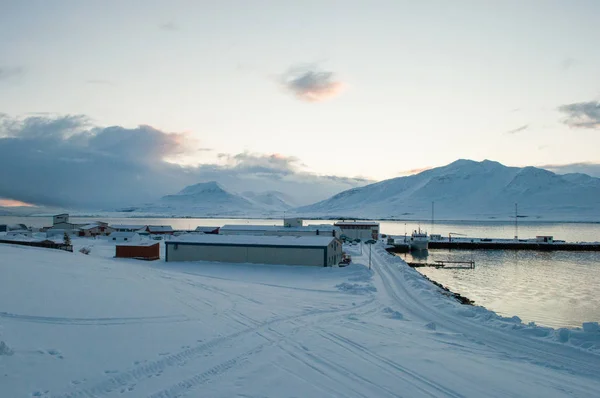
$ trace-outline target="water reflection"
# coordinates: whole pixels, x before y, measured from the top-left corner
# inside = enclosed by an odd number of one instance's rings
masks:
[[[600,321],[600,296],[596,294],[597,286],[600,286],[600,252],[567,252],[483,250],[429,250],[426,257],[423,253],[411,253],[398,255],[408,261],[433,263],[438,260],[455,261],[475,261],[475,269],[451,269],[419,268],[418,270],[432,279],[488,308],[506,316],[518,315],[525,322],[533,321],[538,324],[555,327],[575,327],[586,321]]]

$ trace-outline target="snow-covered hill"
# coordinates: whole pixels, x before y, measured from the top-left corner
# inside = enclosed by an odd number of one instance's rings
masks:
[[[283,211],[295,207],[293,198],[281,192],[277,191],[273,191],[257,192],[248,191],[241,193],[244,197],[258,205],[276,211]]]
[[[351,246],[346,248],[355,262],[346,268],[265,265],[253,264],[151,262],[114,258],[115,248],[111,240],[74,238],[75,253],[0,244],[0,397],[22,397],[282,397],[596,397],[600,388],[600,343],[597,323],[587,323],[576,329],[554,329],[522,323],[517,317],[503,318],[481,307],[463,306],[396,257],[388,255],[381,244],[373,245],[372,270],[368,270],[369,255]],[[92,248],[88,256],[77,251],[83,246]]]
[[[581,174],[559,175],[546,170],[533,167],[518,168],[505,166],[497,162],[486,160],[479,162],[468,160],[458,160],[446,166],[432,169],[414,175],[396,178],[342,192],[328,199],[315,204],[294,209],[295,213],[305,216],[318,217],[401,218],[431,218],[431,202],[435,202],[435,219],[509,219],[514,216],[515,203],[518,203],[519,215],[534,220],[570,220],[575,221],[600,220],[600,179]]]
[[[132,208],[129,213],[170,216],[192,216],[196,217],[209,216],[234,216],[245,217],[268,216],[281,213],[293,206],[285,202],[285,195],[275,191],[258,193],[246,193],[242,195],[230,192],[214,181],[189,185],[176,194],[163,196],[158,202]]]

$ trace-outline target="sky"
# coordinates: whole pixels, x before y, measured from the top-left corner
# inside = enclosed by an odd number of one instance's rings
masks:
[[[283,1],[33,1],[0,0],[0,159],[0,199],[50,204],[77,204],[90,195],[84,189],[102,190],[98,202],[122,204],[176,192],[187,184],[215,179],[234,191],[281,189],[299,196],[299,203],[317,200],[341,190],[446,164],[460,158],[477,160],[490,159],[512,166],[543,166],[557,172],[580,171],[600,176],[600,52],[596,50],[600,34],[600,2],[591,0],[555,1],[399,1]]]

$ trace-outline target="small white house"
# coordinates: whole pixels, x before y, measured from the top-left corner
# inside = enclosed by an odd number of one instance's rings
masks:
[[[147,228],[147,225],[112,225],[110,226],[114,231],[119,232],[136,232]]]
[[[6,236],[9,237],[21,236],[32,237],[32,232],[28,230],[13,230],[6,232]]]
[[[91,237],[105,235],[109,235],[113,230],[112,228],[108,227],[106,223],[94,223],[92,224],[84,225],[79,227],[80,230],[78,235],[85,237]]]
[[[113,232],[108,236],[108,240],[121,243],[122,242],[139,242],[141,239],[141,237],[138,233],[134,232]]]
[[[79,229],[65,229],[51,228],[46,231],[46,235],[48,239],[52,238],[63,237],[65,233],[66,233],[71,236],[77,236],[79,232]]]
[[[553,243],[553,236],[545,236],[541,235],[543,236],[536,236],[536,242],[541,243]]]
[[[302,227],[303,225],[303,219],[294,217],[295,218],[284,218],[284,227]]]
[[[341,228],[342,234],[346,235],[348,238],[353,239],[369,240],[372,239],[377,240],[379,236],[379,223],[373,222],[340,221],[342,222],[336,222],[334,225]]]
[[[53,217],[53,225],[70,223],[69,222],[69,214],[65,213],[61,214],[55,215]]]

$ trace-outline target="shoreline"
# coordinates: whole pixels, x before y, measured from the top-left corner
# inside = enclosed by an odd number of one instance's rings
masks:
[[[137,215],[133,216],[119,215],[110,215],[99,213],[101,214],[87,214],[83,215],[71,214],[71,217],[78,218],[108,218],[131,219],[220,219],[245,220],[283,220],[282,216],[251,216],[227,215],[195,216],[155,215]],[[410,219],[392,218],[328,217],[309,217],[298,217],[307,220],[332,221],[344,220],[353,221],[372,221],[405,223],[431,222],[431,219],[421,218]],[[460,218],[438,219],[434,220],[436,224],[453,223],[486,223],[513,224],[515,220],[507,219],[499,219],[494,217],[486,219],[477,218],[473,219]],[[535,224],[600,224],[600,220],[546,220],[537,219],[533,220],[523,220],[519,222],[520,225]],[[46,213],[41,214],[18,214],[0,215],[0,217],[17,217],[35,218],[52,217],[54,214]]]
[[[447,287],[440,283],[415,270],[420,276],[434,285],[442,289],[442,293],[448,297],[454,298],[456,300],[461,304],[471,306],[476,306],[475,301],[470,299],[469,298],[458,293],[454,292]],[[386,248],[386,252],[390,255],[398,258],[406,263],[402,258],[389,251]]]

